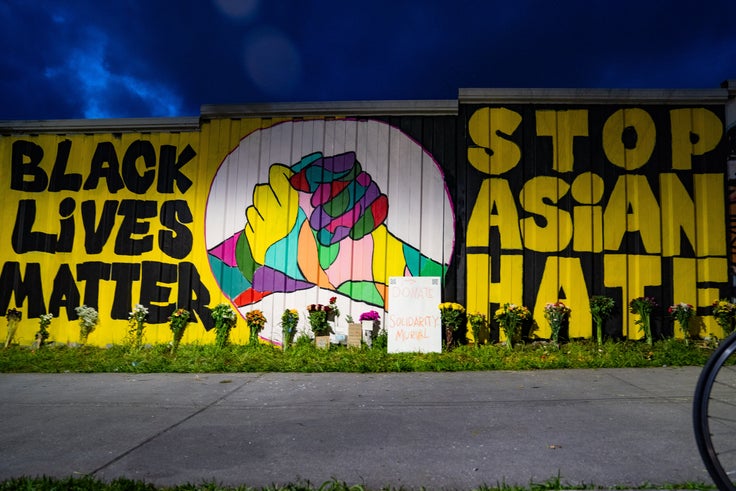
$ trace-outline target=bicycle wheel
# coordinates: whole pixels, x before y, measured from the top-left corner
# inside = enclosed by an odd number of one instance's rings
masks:
[[[720,490],[736,490],[734,483],[736,479],[736,335],[731,335],[721,343],[702,370],[696,386],[693,403],[693,419],[695,438],[702,459],[710,475]]]

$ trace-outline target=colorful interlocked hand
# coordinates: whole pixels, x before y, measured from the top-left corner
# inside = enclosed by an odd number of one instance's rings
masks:
[[[210,251],[211,262],[220,262],[219,282],[226,292],[239,307],[253,303],[273,292],[292,292],[317,286],[346,295],[353,299],[381,307],[385,306],[388,278],[392,276],[442,275],[444,266],[421,255],[417,249],[402,242],[388,231],[384,222],[388,214],[388,199],[357,160],[354,151],[325,158],[322,153],[314,153],[304,157],[290,168],[280,164],[273,164],[269,171],[269,182],[257,185],[253,193],[253,204],[246,209],[246,224],[243,231]],[[228,261],[226,251],[231,251],[235,261]],[[235,267],[240,274],[233,275]]]

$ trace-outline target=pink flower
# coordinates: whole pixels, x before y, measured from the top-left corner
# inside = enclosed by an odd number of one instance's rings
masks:
[[[378,312],[374,310],[370,310],[370,311],[362,313],[359,318],[360,321],[374,321],[379,320],[380,316]]]

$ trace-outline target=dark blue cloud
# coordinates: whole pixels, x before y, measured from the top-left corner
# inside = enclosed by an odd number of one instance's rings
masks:
[[[493,2],[377,0],[359,3],[331,0],[302,1],[216,0],[185,2],[177,0],[102,2],[90,0],[10,0],[0,5],[0,71],[0,119],[30,119],[198,115],[201,104],[235,104],[252,102],[455,98],[460,87],[635,87],[692,88],[717,87],[724,79],[736,77],[736,2],[725,0],[705,2],[580,1],[544,2],[525,0]]]

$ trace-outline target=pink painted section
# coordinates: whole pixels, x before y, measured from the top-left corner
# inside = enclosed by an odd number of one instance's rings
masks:
[[[230,267],[236,267],[237,263],[235,254],[236,250],[237,241],[240,234],[237,233],[208,252],[221,260]]]
[[[373,261],[373,254],[374,246],[372,236],[369,235],[358,241],[351,241],[342,243],[340,253],[335,261],[326,271],[332,283],[338,285],[350,280],[357,281],[373,281],[372,265]],[[342,250],[343,247],[349,247],[351,250]],[[352,264],[349,262],[352,258]]]

